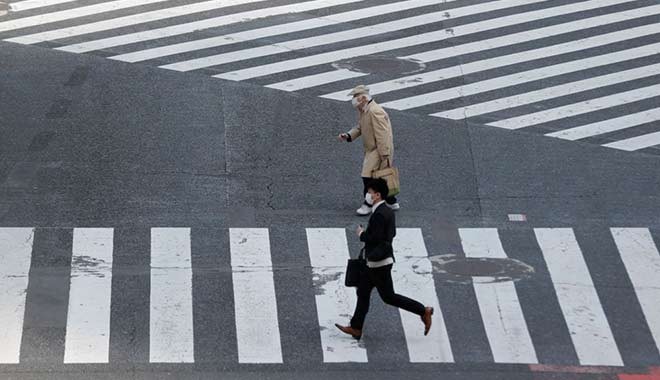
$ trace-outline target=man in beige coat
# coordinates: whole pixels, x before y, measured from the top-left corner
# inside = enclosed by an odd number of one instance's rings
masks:
[[[382,107],[373,100],[369,93],[369,88],[363,85],[358,85],[347,95],[352,97],[352,103],[358,112],[359,117],[357,126],[345,133],[341,133],[338,137],[340,141],[351,142],[362,136],[364,151],[364,157],[361,176],[364,184],[363,194],[366,198],[360,208],[355,211],[360,215],[365,216],[371,214],[371,203],[367,194],[367,184],[372,178],[373,171],[389,167],[392,163],[394,149],[392,128],[389,117]],[[400,207],[395,197],[387,197],[385,200],[388,206],[397,211]]]

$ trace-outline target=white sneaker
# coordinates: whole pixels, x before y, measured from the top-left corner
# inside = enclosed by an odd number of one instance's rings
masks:
[[[360,208],[356,210],[357,214],[361,216],[365,216],[368,215],[372,212],[372,208],[369,206],[365,204],[363,204]]]
[[[388,205],[392,210],[397,211],[400,209],[400,206],[398,202],[397,203],[389,204]]]

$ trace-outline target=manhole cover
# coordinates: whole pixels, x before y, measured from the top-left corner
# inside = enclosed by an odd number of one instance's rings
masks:
[[[487,283],[509,281],[517,281],[531,276],[534,272],[533,267],[521,261],[509,258],[467,258],[456,255],[439,255],[428,258],[432,261],[433,270],[441,279],[452,282],[456,282],[467,283],[471,282],[480,283]]]
[[[425,69],[425,64],[415,60],[384,56],[364,56],[349,60],[333,63],[333,67],[340,69],[347,69],[353,71],[376,74],[408,74],[418,72]]]

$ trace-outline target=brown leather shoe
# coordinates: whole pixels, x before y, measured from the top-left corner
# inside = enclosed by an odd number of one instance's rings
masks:
[[[421,318],[425,326],[424,333],[425,337],[427,335],[431,327],[432,323],[432,316],[434,312],[434,311],[433,307],[425,307],[425,312],[423,316],[421,316]]]
[[[354,338],[358,340],[361,338],[362,332],[361,330],[353,328],[349,326],[342,326],[338,324],[334,325],[341,331],[346,334],[350,335]]]

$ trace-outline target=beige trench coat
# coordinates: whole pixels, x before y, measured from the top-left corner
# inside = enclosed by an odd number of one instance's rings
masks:
[[[352,142],[362,135],[364,150],[364,157],[361,176],[368,178],[372,177],[372,172],[377,169],[387,167],[386,163],[382,162],[383,158],[389,159],[390,164],[392,163],[394,150],[392,129],[389,117],[382,107],[373,100],[369,103],[365,112],[361,112],[359,118],[358,125],[348,132]]]

